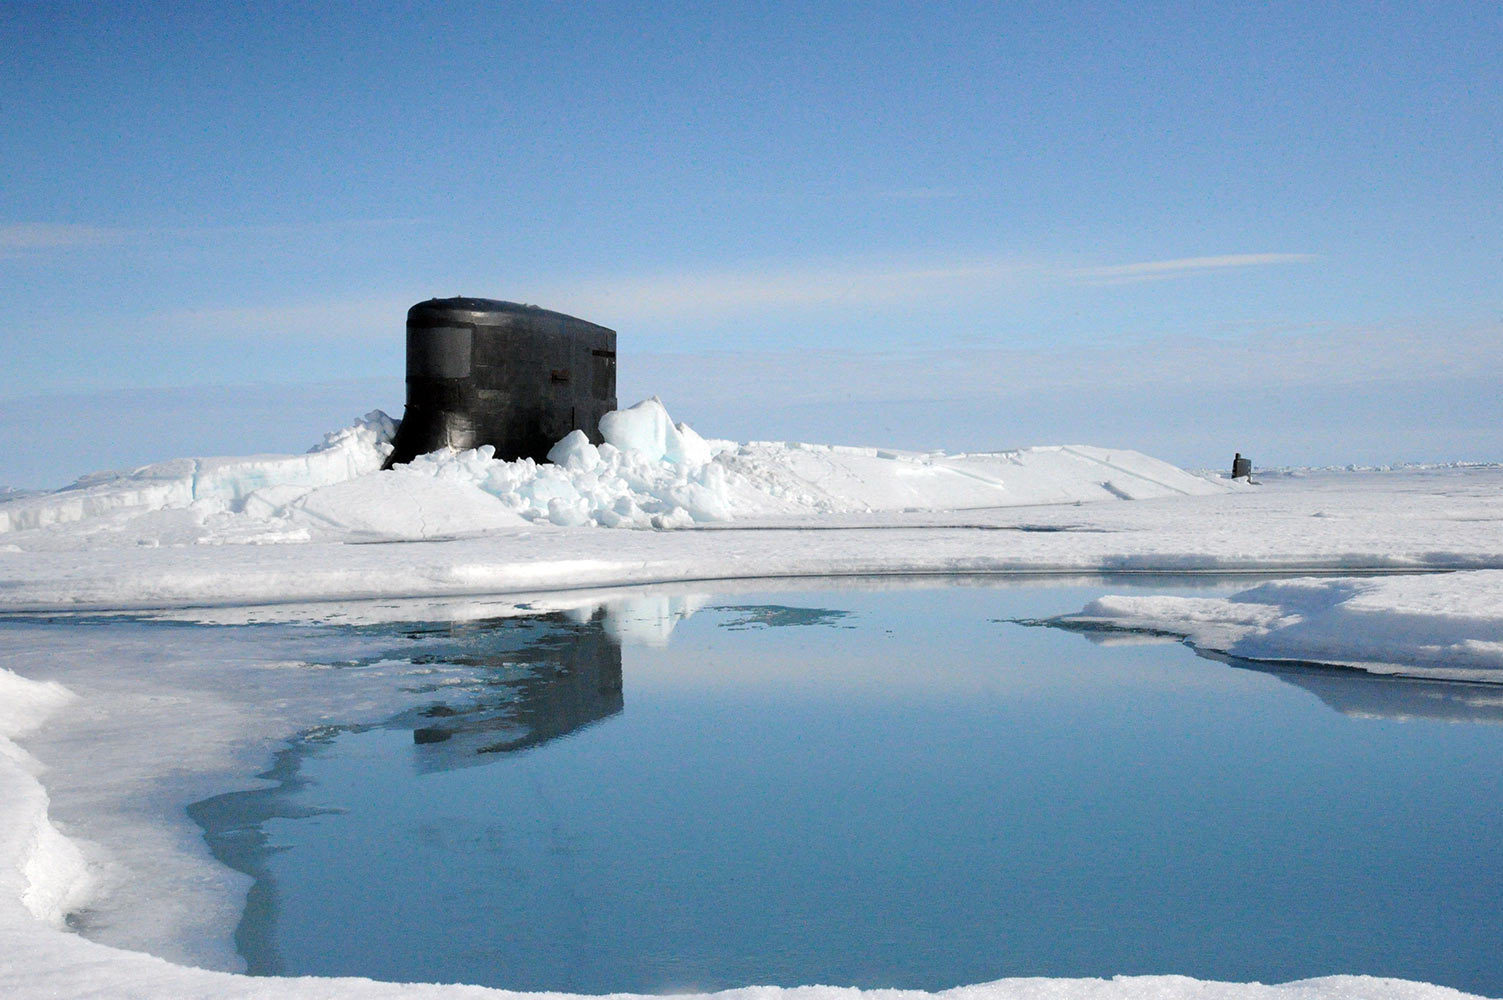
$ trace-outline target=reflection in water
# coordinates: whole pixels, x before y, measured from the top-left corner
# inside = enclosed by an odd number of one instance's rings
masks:
[[[709,599],[708,595],[690,594],[635,595],[622,599],[608,601],[603,604],[604,616],[603,623],[607,632],[619,642],[659,648],[665,647],[677,625],[704,607]]]
[[[624,711],[621,644],[666,648],[676,627],[708,604],[707,594],[642,595],[583,605],[529,618],[464,623],[447,628],[447,640],[456,647],[445,659],[479,671],[479,691],[465,700],[452,697],[415,715],[408,713],[390,725],[412,725],[418,772],[427,773],[488,763],[489,755],[534,748]],[[853,627],[841,623],[852,613],[833,609],[758,604],[716,606],[725,615],[719,626],[731,630],[809,626]]]
[[[595,614],[583,621],[549,620],[526,648],[477,652],[466,657],[467,664],[492,672],[485,680],[485,694],[472,702],[460,705],[440,704],[427,709],[413,733],[419,772],[430,772],[486,763],[486,755],[535,747],[623,711],[621,649],[615,637],[603,627],[603,615]],[[478,646],[496,630],[481,624],[463,626]]]
[[[1003,604],[988,590],[821,594],[802,607],[786,593],[717,604],[695,594],[603,595],[466,622],[403,626],[390,658],[429,666],[416,707],[375,727],[310,734],[285,755],[279,788],[200,803],[198,814],[219,857],[257,879],[236,939],[253,973],[368,975],[396,981],[466,981],[521,990],[664,992],[806,982],[934,988],[1007,976],[1174,972],[1216,979],[1279,981],[1354,969],[1488,991],[1496,986],[1498,862],[1499,727],[1379,724],[1352,716],[1500,721],[1500,700],[1487,689],[1298,666],[1198,660],[1177,644],[1096,649],[1050,630],[1003,626],[1092,596],[1024,591]]]
[[[1358,670],[1307,665],[1295,666],[1211,656],[1239,668],[1259,671],[1311,692],[1332,709],[1348,717],[1399,720],[1423,719],[1446,722],[1503,724],[1503,686],[1449,681],[1434,681],[1372,674]]]
[[[1306,663],[1249,660],[1208,650],[1195,649],[1200,656],[1237,668],[1266,674],[1311,693],[1336,712],[1354,718],[1503,724],[1503,685],[1405,677],[1372,673],[1358,668]],[[1023,623],[1047,625],[1075,633],[1100,646],[1127,646],[1161,643],[1183,644],[1179,636],[1104,627],[1098,624],[1078,624],[1055,619]]]
[[[538,746],[623,712],[622,643],[658,648],[666,646],[675,627],[705,605],[707,597],[694,594],[653,595],[647,594],[602,601],[589,601],[531,616],[459,623],[444,629],[445,648],[431,655],[470,672],[469,682],[431,689],[444,699],[415,715],[411,712],[388,723],[392,726],[412,726],[418,772],[427,773],[485,764],[496,755]]]
[[[427,667],[435,679],[421,691],[437,697],[428,707],[400,714],[377,729],[411,729],[415,773],[431,775],[493,762],[510,752],[536,747],[618,714],[623,711],[621,637],[632,635],[660,645],[683,616],[660,615],[659,599],[570,605],[527,617],[517,612],[505,618],[403,629],[406,639],[417,642],[419,651],[397,650],[364,658],[365,665],[400,659]],[[274,767],[258,776],[274,782],[274,787],[224,793],[189,805],[188,813],[204,830],[207,844],[218,861],[253,878],[234,940],[252,975],[282,975],[288,972],[277,946],[279,886],[269,862],[279,849],[265,831],[272,822],[313,818],[339,810],[298,801],[310,785],[302,773],[306,760],[333,745],[341,734],[365,731],[364,726],[330,726],[306,732],[275,757]],[[659,622],[651,631],[620,622]]]

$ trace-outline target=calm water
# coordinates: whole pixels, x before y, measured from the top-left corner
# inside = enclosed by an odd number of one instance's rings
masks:
[[[1503,690],[1211,661],[1174,642],[1100,644],[1080,635],[1008,621],[1074,611],[1088,598],[1131,586],[813,590],[700,599],[436,627],[426,655],[470,669],[465,683],[434,690],[430,706],[378,728],[307,735],[282,756],[280,790],[224,796],[194,807],[218,854],[259,878],[238,941],[254,972],[481,983],[525,990],[657,992],[768,983],[939,988],[1003,977],[1178,973],[1213,979],[1280,981],[1341,971],[1393,975],[1503,996]]]

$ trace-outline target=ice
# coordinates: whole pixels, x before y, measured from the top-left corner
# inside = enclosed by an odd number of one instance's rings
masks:
[[[1183,636],[1195,646],[1252,659],[1315,662],[1356,667],[1373,672],[1468,681],[1503,681],[1503,571],[1483,570],[1473,572],[1369,578],[1302,578],[1263,584],[1223,599],[1158,596],[1108,596],[1094,601],[1077,614],[1058,619],[1062,624],[1160,632]]]
[[[624,452],[636,452],[649,462],[664,461],[680,466],[700,466],[711,460],[712,452],[706,441],[685,424],[673,422],[661,401],[655,396],[626,409],[605,414],[600,421],[600,431],[605,441]]]
[[[1449,574],[1297,579],[1258,586],[1227,600],[1106,598],[1086,610],[1086,624],[1170,632],[1236,655],[1355,664],[1368,669],[1477,680],[1503,677],[1503,469],[1466,466],[1272,476],[1261,488],[1213,481],[1129,450],[1066,446],[959,455],[793,443],[705,441],[651,399],[606,420],[601,446],[573,433],[555,446],[547,463],[498,461],[490,449],[438,452],[384,473],[393,423],[376,412],[303,455],[184,460],[87,478],[62,491],[0,497],[0,611],[206,608],[242,620],[270,602],[441,599],[478,616],[508,613],[493,595],[555,592],[529,601],[586,616],[597,612],[580,589],[686,581],[937,573],[1001,573],[1460,570]],[[232,669],[232,649],[167,658],[162,649],[81,649],[62,659],[92,701],[8,670],[25,651],[0,650],[0,996],[273,997],[508,996],[477,988],[380,984],[362,980],[258,980],[176,964],[132,950],[142,943],[193,939],[192,929],[233,918],[236,876],[215,865],[192,830],[163,828],[160,816],[104,814],[96,804],[160,782],[161,739],[197,760],[267,749],[246,734],[295,732],[340,698],[340,717],[381,716],[410,684],[396,676],[378,699],[349,671],[266,671],[213,698],[204,672]],[[1436,998],[1462,995],[1436,986],[1339,976],[1275,987],[1141,976],[1108,980],[1009,980],[948,991],[953,1000],[1065,997],[1138,998]],[[66,821],[56,820],[33,748],[104,725],[119,725],[137,748],[51,790]],[[141,920],[115,929],[114,948],[60,929],[62,916],[109,893],[118,904],[133,891],[120,870],[155,871],[170,859],[180,890],[135,900]],[[694,601],[648,594],[604,609],[612,633],[641,643],[661,642]],[[813,988],[733,991],[749,999],[839,1000],[862,991]],[[102,865],[89,844],[98,822],[133,854]],[[182,954],[181,961],[224,965],[224,955]],[[148,686],[122,664],[150,663]]]
[[[466,452],[436,452],[397,469],[448,480],[494,497],[522,520],[571,527],[591,525],[605,527],[659,528],[731,519],[730,485],[723,469],[714,463],[679,464],[635,450],[623,450],[607,442],[597,448],[576,430],[552,448],[549,464],[539,465],[527,459],[511,462],[497,461],[490,446]]]
[[[599,466],[601,462],[600,451],[590,442],[584,431],[574,430],[552,447],[546,456],[549,462],[568,468],[589,471]]]
[[[932,510],[1215,494],[1231,488],[1134,452],[1074,446],[955,456],[804,444],[709,442],[684,423],[674,423],[660,400],[654,397],[601,418],[602,443],[597,448],[582,431],[573,431],[550,449],[547,463],[498,460],[490,445],[467,451],[440,450],[387,472],[377,471],[390,451],[394,424],[377,410],[303,455],[181,459],[122,473],[87,477],[66,490],[0,501],[0,533],[21,550],[285,543],[320,541],[417,540],[497,531],[522,523],[664,530],[762,517],[875,511]]]
[[[437,597],[473,615],[511,614],[494,594],[556,592],[528,602],[584,616],[599,613],[580,589],[689,580],[928,573],[1076,573],[1080,571],[1461,570],[1445,575],[1292,579],[1251,588],[1231,598],[1105,598],[1087,610],[1087,624],[1165,631],[1240,656],[1332,662],[1433,677],[1498,680],[1503,663],[1503,469],[1485,465],[1286,475],[1257,488],[1199,477],[1135,452],[1077,445],[979,454],[944,454],[780,442],[709,442],[671,418],[655,399],[607,419],[599,447],[577,432],[555,445],[547,463],[498,461],[490,449],[438,452],[382,473],[393,424],[375,413],[303,455],[182,460],[88,478],[64,490],[0,498],[0,612],[221,607],[226,618],[276,617],[267,603]],[[97,804],[158,783],[162,733],[198,762],[269,749],[248,733],[296,731],[341,699],[343,718],[389,710],[413,684],[394,674],[380,699],[350,671],[267,671],[213,697],[204,672],[232,669],[235,651],[80,650],[68,667],[90,700],[10,671],[24,649],[0,652],[0,994],[23,997],[346,997],[506,995],[480,989],[332,980],[253,979],[177,964],[130,949],[198,938],[194,930],[233,919],[238,877],[215,865],[192,830],[164,826],[160,816],[110,814]],[[1269,987],[1162,977],[1009,980],[948,991],[957,1000],[1027,997],[1426,998],[1462,995],[1436,986],[1346,976]],[[136,748],[52,789],[69,823],[56,822],[33,748],[72,732],[88,746],[105,745],[102,726],[116,726]],[[654,645],[693,609],[695,598],[647,593],[603,606],[612,635]],[[134,906],[141,919],[112,929],[114,948],[61,929],[64,915],[100,898]],[[837,1000],[860,990],[757,988],[745,996]],[[90,844],[101,823],[128,854],[104,864]],[[133,885],[164,884],[176,871],[179,890],[132,900]],[[174,952],[179,961],[224,966],[234,955]],[[150,664],[148,685],[123,665]],[[153,873],[131,882],[122,871]]]
[[[12,738],[23,736],[41,725],[50,714],[73,699],[73,694],[57,682],[39,682],[23,679],[7,671],[0,670],[0,736]]]
[[[62,930],[66,915],[87,902],[95,885],[78,845],[61,834],[47,815],[48,797],[36,777],[42,769],[36,760],[13,741],[42,726],[47,717],[73,699],[71,693],[54,682],[33,682],[0,667],[0,933],[19,920],[31,921],[39,928]],[[0,973],[5,959],[0,951]]]
[[[328,528],[347,534],[365,533],[380,538],[402,537],[416,539],[454,536],[523,525],[527,521],[497,499],[456,479],[423,474],[403,467],[384,474],[363,476],[302,493],[276,509],[278,514],[291,523],[305,526],[309,529]]]
[[[202,510],[239,511],[259,491],[317,487],[376,472],[390,453],[395,426],[385,414],[374,410],[352,426],[326,435],[324,441],[303,455],[181,459],[149,465],[124,473],[102,473],[84,477],[73,485],[53,493],[31,494],[0,504],[0,533],[48,528],[99,518],[118,512],[149,512],[203,505]]]
[[[692,580],[922,573],[1344,571],[1503,568],[1503,468],[1480,468],[1408,473],[1339,473],[1282,479],[1264,486],[1220,489],[1202,479],[1210,493],[1162,495],[1133,502],[1078,503],[1057,498],[1102,493],[1096,482],[1108,455],[1115,468],[1129,469],[1128,453],[1062,448],[990,455],[879,457],[876,450],[756,444],[730,447],[689,477],[662,462],[651,493],[557,465],[497,462],[480,451],[437,454],[409,467],[414,506],[401,524],[396,510],[335,493],[325,509],[319,490],[274,500],[283,512],[270,519],[189,509],[118,515],[2,536],[16,548],[0,552],[0,610],[115,609],[516,593]],[[1028,496],[1033,505],[923,506],[914,497],[998,494],[997,479],[1004,478],[1009,501]],[[355,493],[405,481],[396,470],[364,478],[377,485],[340,487]],[[601,531],[596,525],[617,525],[699,528],[701,530]],[[631,453],[600,445],[602,468]],[[577,521],[583,500],[594,525],[561,526],[551,520]],[[730,522],[694,521],[729,512]]]

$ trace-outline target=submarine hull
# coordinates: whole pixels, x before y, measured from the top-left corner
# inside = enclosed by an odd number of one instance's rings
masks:
[[[553,443],[579,428],[599,444],[599,418],[616,407],[616,332],[581,319],[531,306],[489,299],[433,299],[411,307],[407,320],[406,408],[387,467],[408,462],[418,455],[443,448],[468,449],[491,444],[499,458],[511,460],[527,457],[542,462]]]

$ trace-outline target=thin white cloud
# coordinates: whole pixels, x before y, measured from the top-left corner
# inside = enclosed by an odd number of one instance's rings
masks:
[[[1258,370],[1257,388],[1267,391],[1352,389],[1405,382],[1439,385],[1454,380],[1503,377],[1503,358],[1495,348],[1501,331],[1496,323],[1443,324],[1356,326],[1317,325],[1292,333],[1281,327],[1248,330],[1235,339],[1181,334],[1144,338],[1125,344],[1111,340],[1072,344],[1066,353],[1057,347],[947,346],[880,351],[857,351],[822,349],[648,353],[631,360],[642,390],[694,399],[695,406],[707,406],[717,398],[768,398],[791,404],[859,399],[867,402],[1025,397],[1038,393],[1075,394],[1084,401],[1123,388],[1151,396],[1157,392],[1205,392],[1210,399],[1232,377],[1250,370]]]
[[[191,245],[194,241],[211,240],[218,241],[228,236],[261,237],[280,237],[416,226],[426,221],[418,218],[392,217],[388,218],[353,218],[271,223],[210,225],[150,228],[113,227],[71,223],[39,222],[0,223],[0,260],[21,258],[50,252],[111,246],[127,243],[137,246],[171,246],[196,252]]]
[[[124,238],[125,230],[88,225],[64,223],[20,222],[0,224],[0,256],[12,257],[34,252],[101,246],[120,242]]]
[[[1046,272],[1041,266],[1012,257],[904,266],[830,263],[791,267],[773,266],[704,272],[635,276],[571,283],[538,292],[540,299],[573,303],[572,308],[639,319],[700,318],[769,308],[849,304],[878,305],[921,300],[941,295],[973,296],[1039,284]]]
[[[625,328],[704,322],[785,310],[813,312],[834,308],[878,309],[934,303],[936,307],[1026,299],[1049,289],[1079,285],[1105,285],[1242,268],[1300,263],[1318,259],[1310,254],[1268,253],[1189,258],[1070,268],[1018,256],[902,262],[858,261],[756,266],[729,269],[510,283],[496,293]],[[177,328],[205,333],[348,336],[386,331],[399,324],[410,302],[387,295],[340,300],[203,309],[173,313],[164,319]]]
[[[545,291],[551,300],[573,301],[577,308],[639,320],[699,318],[766,308],[859,303],[865,306],[920,302],[941,298],[956,300],[1027,294],[1055,285],[1112,285],[1173,278],[1224,270],[1309,263],[1321,258],[1308,253],[1256,253],[1183,258],[1066,268],[1017,256],[940,261],[915,264],[818,264],[618,278],[570,284]]]
[[[712,437],[802,440],[906,448],[992,449],[1076,441],[1135,448],[1178,462],[1220,466],[1236,450],[1253,454],[1260,464],[1382,462],[1406,459],[1496,459],[1503,448],[1492,388],[1503,375],[1503,355],[1495,349],[1502,330],[1497,322],[1468,323],[1459,319],[1408,325],[1247,330],[1240,340],[1176,336],[1051,348],[938,346],[885,353],[823,349],[639,355],[622,362],[619,395],[623,403],[653,392],[665,400],[672,413]]]
[[[1321,259],[1319,255],[1306,253],[1253,253],[1181,258],[1077,268],[1067,272],[1070,277],[1094,283],[1124,283],[1166,279],[1217,270],[1310,263]]]

